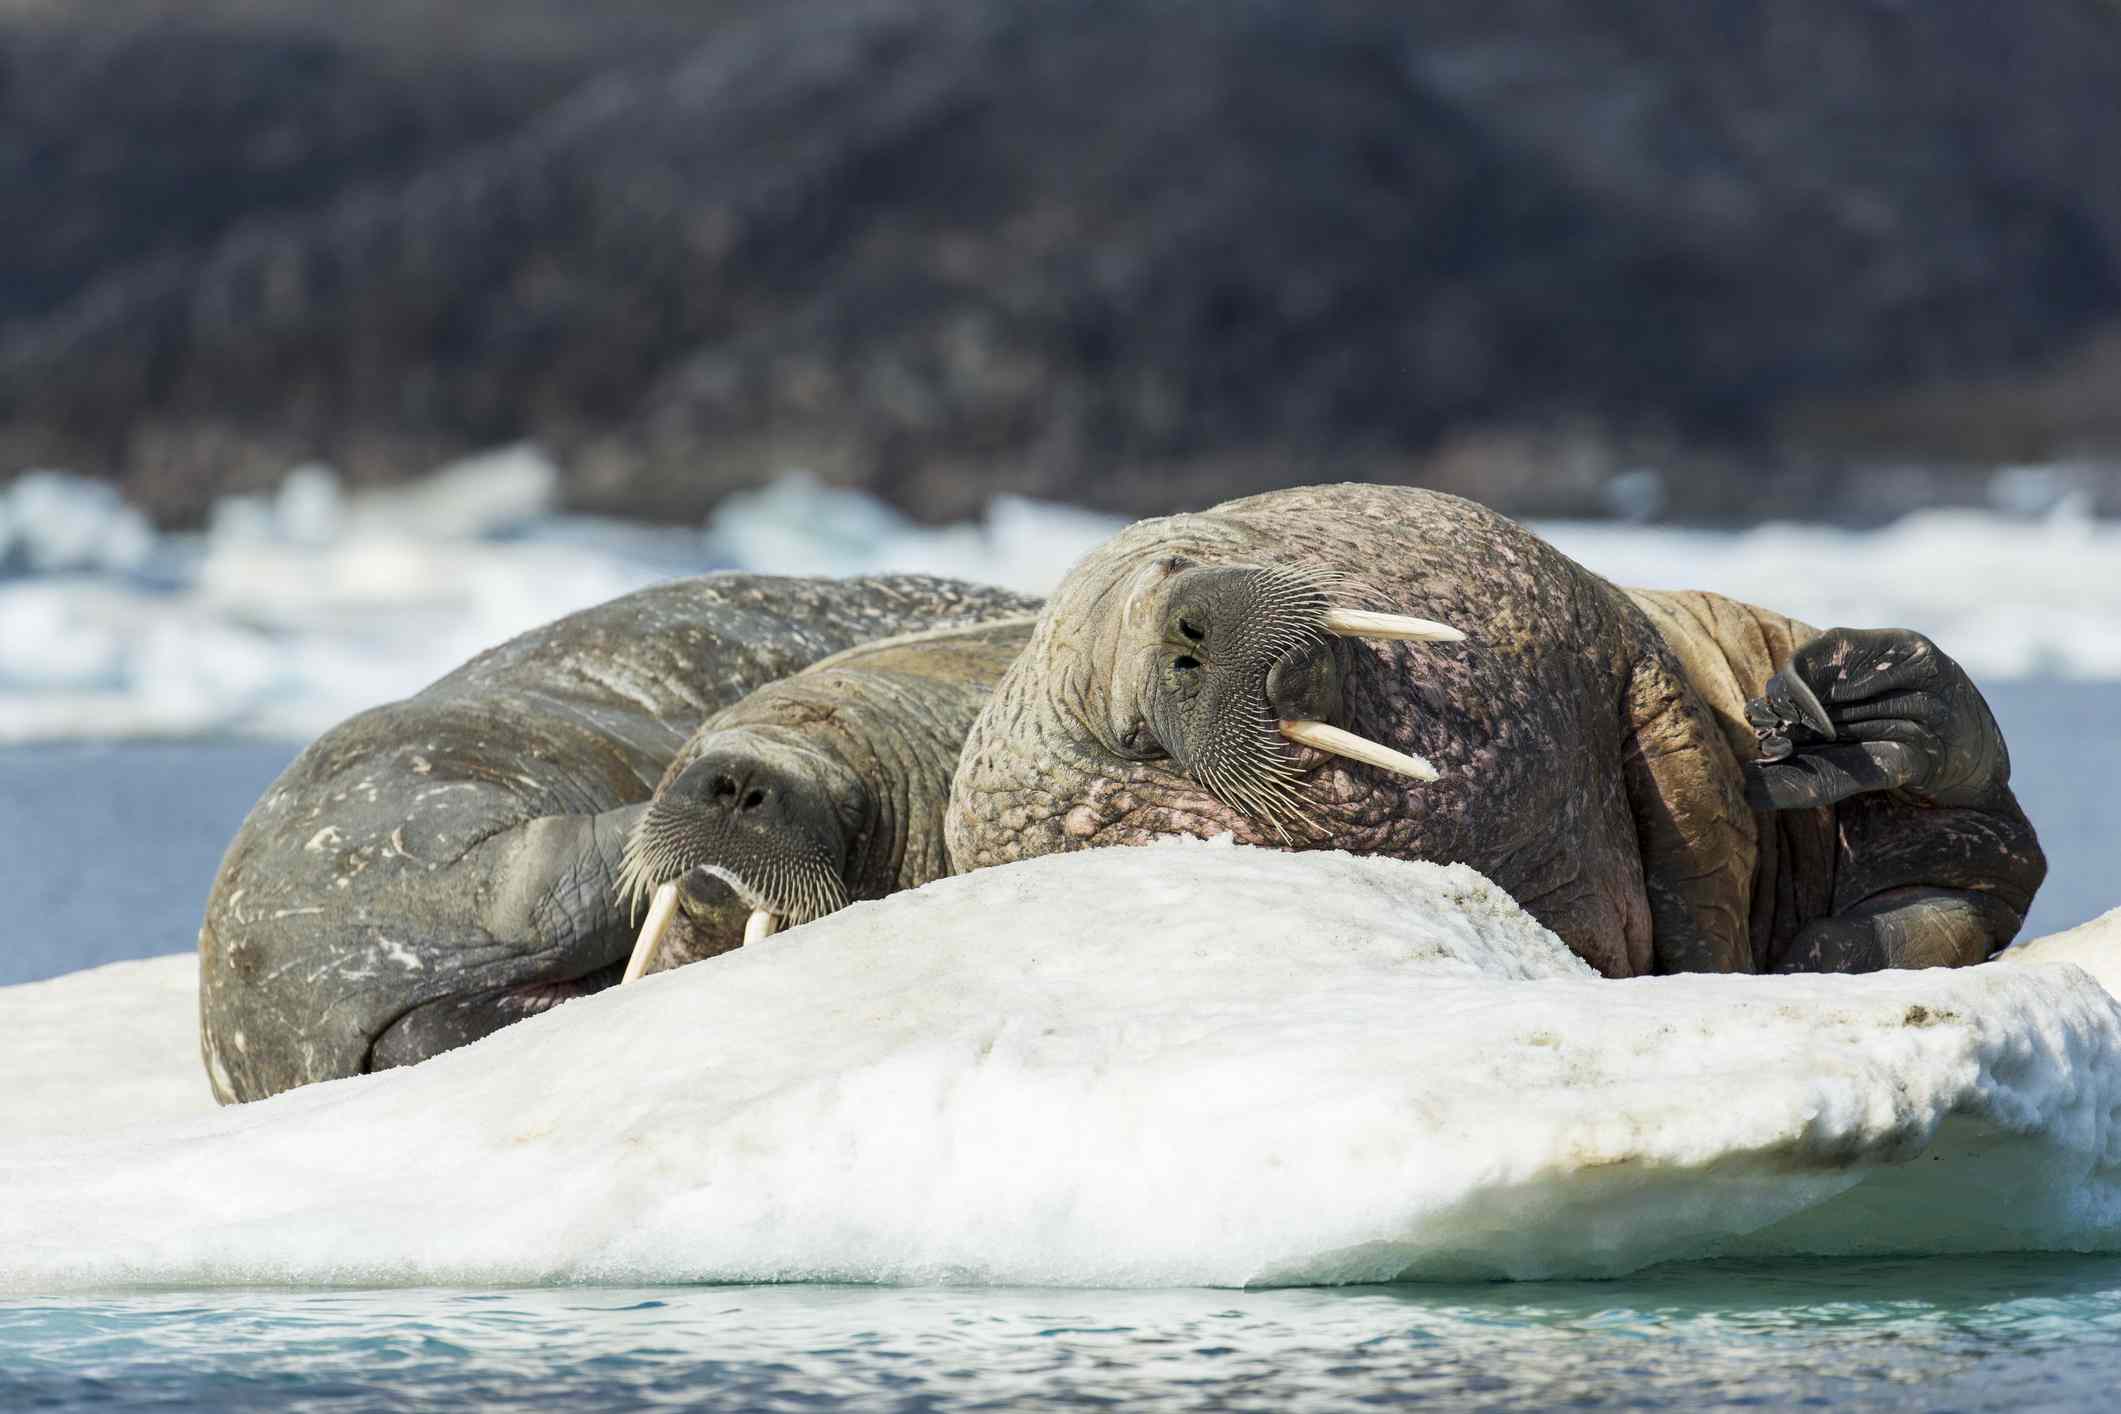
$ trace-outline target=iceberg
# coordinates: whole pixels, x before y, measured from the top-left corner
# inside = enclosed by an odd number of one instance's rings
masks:
[[[1852,976],[1598,978],[1490,882],[1464,867],[1174,840],[1031,860],[866,903],[730,954],[571,1003],[432,1061],[213,1112],[189,1051],[182,1086],[136,1072],[179,1063],[171,1023],[141,1045],[118,1000],[181,1008],[180,956],[0,991],[10,1073],[44,1076],[39,1098],[11,1097],[0,1161],[0,1290],[44,1292],[128,1285],[821,1281],[1125,1286],[1319,1284],[1436,1278],[1619,1275],[1659,1261],[1736,1254],[2121,1250],[2121,1003],[2121,913],[1977,968]]]

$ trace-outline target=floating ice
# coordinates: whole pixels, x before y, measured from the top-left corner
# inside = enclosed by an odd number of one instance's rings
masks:
[[[1921,511],[1873,532],[1794,524],[1768,524],[1741,533],[1570,522],[1540,523],[1533,528],[1569,555],[1618,583],[1650,588],[1707,589],[1776,609],[1822,628],[1840,625],[1912,627],[1931,635],[1979,679],[2048,675],[2108,679],[2121,677],[2121,523],[2096,521],[2065,506],[2041,518],[1965,510]]]
[[[561,473],[541,452],[525,445],[471,459],[404,487],[348,494],[325,467],[298,467],[275,495],[224,499],[203,536],[158,536],[105,486],[43,473],[0,490],[0,742],[79,736],[240,734],[307,739],[362,708],[409,695],[485,647],[559,616],[663,579],[722,567],[781,573],[933,572],[1043,593],[1121,522],[1079,509],[999,496],[979,524],[921,527],[873,498],[798,475],[723,503],[705,530],[652,528],[555,513]],[[1930,512],[1871,533],[1786,525],[1732,533],[1562,522],[1535,526],[1568,553],[1623,584],[1712,588],[1819,624],[1902,625],[1930,632],[1981,679],[2043,674],[2121,679],[2121,527],[2070,512],[2066,497],[2049,516]]]
[[[31,471],[0,488],[0,577],[13,573],[130,572],[148,560],[155,534],[143,514],[123,502],[114,487],[59,472]]]
[[[1909,1252],[2121,1248],[2121,1005],[2071,959],[2121,953],[2121,915],[2013,961],[1969,969],[1849,977],[1597,979],[1493,886],[1468,869],[1173,840],[1146,849],[1088,851],[981,872],[854,908],[741,951],[573,1003],[422,1066],[307,1088],[254,1105],[91,1138],[0,1146],[0,1288],[45,1291],[122,1283],[674,1281],[807,1280],[1132,1285],[1351,1282],[1405,1277],[1618,1274],[1663,1259],[1743,1252]]]
[[[710,521],[706,545],[717,560],[732,566],[771,573],[849,575],[889,572],[926,573],[967,579],[1039,595],[1049,592],[1079,558],[1117,532],[1125,522],[1099,513],[1007,495],[995,497],[982,524],[931,528],[918,525],[884,503],[862,492],[830,487],[806,473],[794,473],[760,490],[727,497]]]

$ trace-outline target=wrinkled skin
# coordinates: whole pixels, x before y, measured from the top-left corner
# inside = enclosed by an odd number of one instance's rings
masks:
[[[1026,612],[1035,602],[999,591],[916,575],[837,581],[724,574],[661,585],[555,622],[490,650],[411,698],[361,714],[320,737],[281,775],[242,825],[217,874],[200,936],[202,1053],[217,1099],[251,1100],[301,1084],[414,1062],[616,980],[632,934],[614,887],[624,841],[657,782],[701,720],[767,683],[859,643],[905,632]]]
[[[1821,770],[1834,759],[1751,770],[1760,737],[1745,708],[1813,631],[1717,596],[1623,592],[1473,502],[1410,488],[1333,485],[1275,493],[1128,528],[1071,572],[968,740],[947,823],[953,862],[960,870],[1059,850],[1228,831],[1245,843],[1467,862],[1496,880],[1592,965],[1612,977],[1676,971],[1871,966],[1918,957],[1970,962],[2008,941],[2039,879],[2038,848],[2007,790],[2007,755],[1977,739],[1994,723],[1964,707],[1962,674],[1939,673],[1936,702],[1912,719],[1939,733],[1927,760],[1968,763],[1974,779],[1936,777],[1947,797],[1925,798],[1916,779],[1830,801],[1785,773]],[[1315,718],[1433,763],[1442,777],[1429,784],[1287,742],[1276,721]],[[1415,615],[1464,630],[1463,643],[1410,643],[1324,635],[1305,596],[1343,608]],[[1919,946],[1857,946],[1912,923]]]
[[[679,880],[679,913],[662,943],[655,971],[718,955],[742,945],[745,921],[753,909],[771,912],[785,925],[803,923],[851,903],[918,886],[949,873],[942,834],[951,781],[966,736],[1000,678],[1030,636],[1029,615],[971,628],[936,630],[858,647],[762,688],[708,720],[672,761],[629,842],[627,876],[620,882],[635,909],[665,880]]]

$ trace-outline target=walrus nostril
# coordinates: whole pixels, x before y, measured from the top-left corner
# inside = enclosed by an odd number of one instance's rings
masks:
[[[727,805],[733,801],[737,793],[737,783],[729,776],[719,776],[714,781],[711,793],[712,798],[716,803]]]
[[[1181,619],[1178,626],[1182,635],[1191,641],[1197,643],[1204,640],[1205,632],[1186,619]]]
[[[740,809],[746,813],[755,810],[764,803],[766,796],[763,790],[754,788],[744,796]]]
[[[1172,667],[1179,671],[1189,671],[1200,667],[1200,661],[1190,655],[1181,655],[1173,660]]]

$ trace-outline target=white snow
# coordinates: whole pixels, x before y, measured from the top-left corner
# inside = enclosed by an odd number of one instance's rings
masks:
[[[145,960],[115,963],[43,981],[0,988],[0,1135],[7,1146],[32,1146],[63,1138],[112,1138],[142,1126],[212,1115],[216,1109],[200,1058],[198,1034],[198,963],[190,952]]]
[[[118,1074],[137,1062],[114,1026],[99,1033],[110,1074],[77,1060],[41,1103],[55,1117],[79,1083],[77,1137],[0,1138],[0,1289],[43,1292],[133,1283],[841,1280],[1139,1285],[1346,1282],[1410,1276],[1617,1274],[1662,1259],[1728,1253],[2121,1248],[2121,1007],[2075,959],[2115,974],[2121,914],[1982,968],[1852,977],[1597,979],[1481,876],[1460,868],[1170,840],[1148,849],[1088,851],[982,872],[855,908],[753,947],[577,1002],[414,1069],[356,1078],[202,1116],[195,1088],[170,1087],[158,1121],[106,1129]],[[53,1074],[20,1058],[25,1033],[49,1049],[127,984],[174,990],[178,974],[162,961],[3,992],[8,1074]]]
[[[297,467],[274,496],[225,499],[202,535],[158,535],[105,486],[54,473],[33,473],[0,490],[0,743],[63,737],[230,735],[306,739],[360,709],[412,693],[484,647],[561,615],[659,580],[721,567],[787,573],[938,572],[1042,593],[1121,522],[1074,508],[999,496],[978,524],[923,528],[873,499],[795,474],[755,493],[730,497],[704,529],[657,529],[555,512],[559,469],[527,445],[486,454],[394,491],[349,494],[326,467]],[[2043,674],[2121,679],[2121,525],[2089,520],[2067,496],[2043,512],[1931,512],[1869,534],[1793,524],[1721,533],[1611,524],[1551,523],[1534,526],[1572,555],[1623,584],[1708,588],[1764,603],[1817,624],[1904,625],[1930,632],[1981,679]],[[2006,504],[2047,507],[2050,499],[2004,498]]]

